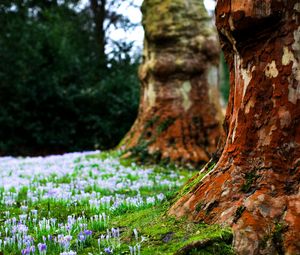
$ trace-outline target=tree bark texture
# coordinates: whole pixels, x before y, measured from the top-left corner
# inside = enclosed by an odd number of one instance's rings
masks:
[[[141,81],[141,92],[139,112],[137,120],[124,140],[125,147],[130,152],[126,155],[136,156],[140,159],[148,159],[158,161],[162,160],[180,163],[202,164],[208,161],[211,155],[215,150],[222,129],[220,125],[222,118],[217,87],[218,76],[219,47],[216,35],[202,1],[196,0],[145,0],[142,5],[143,23],[145,34],[143,60],[139,70],[139,77]]]
[[[219,0],[216,9],[216,20],[223,50],[230,69],[231,91],[225,120],[226,126],[227,138],[223,152],[218,162],[212,171],[190,188],[189,192],[181,197],[170,209],[170,213],[179,216],[187,215],[191,220],[223,224],[232,226],[234,233],[234,246],[238,254],[300,254],[300,106],[300,0],[267,0],[263,1]]]

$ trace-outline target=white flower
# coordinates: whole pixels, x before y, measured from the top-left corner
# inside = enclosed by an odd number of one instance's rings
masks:
[[[138,233],[137,229],[133,229],[133,232],[136,240],[138,240]]]

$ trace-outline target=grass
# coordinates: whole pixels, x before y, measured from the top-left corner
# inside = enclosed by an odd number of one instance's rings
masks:
[[[185,254],[233,254],[230,244],[233,236],[228,229],[224,229],[217,225],[206,225],[202,223],[194,223],[168,216],[167,212],[171,202],[175,197],[179,189],[195,172],[174,166],[139,166],[130,160],[121,159],[118,151],[75,155],[71,154],[55,158],[9,159],[0,161],[0,203],[0,254],[78,254],[87,255],[108,254],[157,255],[161,254],[170,255],[184,250]],[[192,246],[200,240],[209,240],[208,244],[203,247]],[[38,244],[45,244],[48,249],[39,251]]]

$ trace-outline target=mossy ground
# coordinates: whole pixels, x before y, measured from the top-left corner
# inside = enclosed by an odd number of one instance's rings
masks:
[[[160,171],[167,174],[173,171],[179,171],[181,175],[185,176],[185,181],[187,181],[194,175],[193,181],[187,184],[180,190],[174,190],[168,194],[168,200],[162,204],[136,211],[126,213],[118,215],[114,215],[111,222],[114,227],[118,227],[122,229],[122,239],[129,244],[134,240],[133,229],[137,229],[141,236],[145,237],[143,244],[142,255],[170,255],[175,253],[182,248],[196,241],[209,239],[216,240],[213,244],[206,247],[202,247],[198,249],[192,249],[186,254],[213,255],[219,255],[234,254],[231,246],[232,234],[231,230],[227,228],[223,228],[218,225],[209,225],[202,223],[197,223],[189,222],[186,218],[178,219],[172,216],[169,216],[167,212],[171,202],[179,195],[185,193],[187,188],[192,188],[205,174],[198,174],[198,170],[191,171],[191,169],[180,168],[173,165],[155,165],[155,171]],[[121,164],[128,166],[133,162],[133,159],[121,159]],[[105,158],[111,155],[111,153],[100,153],[97,157]],[[116,156],[122,155],[117,152],[112,152]]]
[[[141,244],[141,255],[169,255],[174,254],[184,247],[188,247],[192,243],[201,240],[213,240],[209,245],[198,249],[194,247],[182,254],[210,254],[219,255],[233,254],[231,247],[231,243],[232,235],[230,230],[222,228],[217,225],[207,225],[203,223],[192,223],[183,218],[179,220],[167,214],[171,202],[178,194],[178,187],[167,188],[159,183],[157,183],[150,188],[141,187],[138,192],[143,196],[147,197],[163,193],[166,199],[164,201],[137,207],[133,207],[124,205],[119,207],[113,211],[108,211],[104,208],[98,209],[98,213],[103,212],[110,216],[109,225],[104,226],[88,221],[88,219],[95,214],[95,210],[89,206],[89,202],[84,200],[74,204],[62,200],[48,199],[43,199],[37,202],[27,202],[28,212],[34,209],[38,211],[38,219],[50,217],[55,218],[60,222],[65,222],[69,215],[73,215],[75,218],[84,216],[87,220],[88,227],[93,231],[91,238],[80,247],[75,243],[76,233],[71,243],[71,249],[77,251],[77,255],[94,255],[101,254],[98,245],[97,241],[101,236],[107,232],[107,228],[119,228],[120,232],[119,247],[115,250],[113,254],[130,254],[129,246]],[[8,206],[2,203],[0,207],[0,224],[6,220],[6,212],[9,211],[11,217],[17,217],[23,213],[21,208],[26,201],[29,189],[33,190],[34,188],[25,186],[17,191],[13,188],[9,191],[18,195],[14,206]],[[182,179],[182,183],[186,182],[193,175],[198,172],[174,166],[165,166],[158,165],[150,167],[154,169],[149,178],[155,179],[158,173],[163,176],[162,180],[171,180],[178,177],[174,176],[174,171],[178,172]],[[38,181],[40,185],[44,185],[51,181],[57,184],[69,184],[80,176],[83,167],[79,159],[73,173],[65,175],[59,178],[54,173],[44,179],[40,178]],[[133,162],[127,159],[119,159],[121,154],[117,151],[113,151],[93,155],[85,156],[91,159],[98,159],[103,161],[109,159],[118,159],[121,166],[132,166]],[[98,192],[104,195],[114,195],[113,191],[90,185],[84,188],[84,192]],[[137,191],[128,189],[118,189],[116,193],[128,196],[135,196]],[[46,232],[32,233],[33,238],[37,242],[42,242],[43,236],[47,236],[50,233]],[[46,254],[59,254],[60,251],[54,245],[52,248],[49,246]],[[6,254],[20,254],[19,250],[13,249],[5,249]],[[132,181],[136,181],[137,176],[131,173],[125,177]],[[97,178],[92,171],[85,174],[85,178]],[[109,173],[101,175],[102,180],[108,179],[112,177]],[[4,189],[0,187],[0,199],[3,199]],[[135,228],[139,235],[138,240],[133,233]],[[142,168],[137,167],[135,171],[143,171]],[[34,227],[29,224],[30,229]]]
[[[124,240],[133,240],[132,229],[136,228],[140,234],[146,238],[143,244],[142,255],[168,255],[175,254],[177,251],[195,241],[207,239],[212,239],[219,238],[223,240],[214,243],[214,245],[197,250],[191,250],[188,254],[225,254],[234,254],[230,246],[230,242],[232,235],[228,229],[224,229],[217,225],[211,225],[211,226],[201,223],[195,223],[189,222],[185,219],[177,219],[167,215],[168,203],[163,204],[165,205],[159,205],[136,212],[128,213],[124,215],[119,215],[113,218],[113,225],[120,227],[124,230],[123,235]]]

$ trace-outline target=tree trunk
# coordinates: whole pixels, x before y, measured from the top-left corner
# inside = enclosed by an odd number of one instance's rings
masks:
[[[226,59],[230,67],[231,88],[229,103],[226,116],[226,124],[228,128],[226,144],[222,154],[214,169],[195,185],[172,206],[170,213],[179,216],[187,215],[191,220],[232,225],[234,233],[234,246],[238,254],[300,254],[300,191],[299,187],[300,177],[300,51],[300,0],[276,0],[259,1],[222,0],[217,3],[216,13],[217,25]]]
[[[106,57],[105,50],[106,42],[104,25],[105,19],[107,15],[106,8],[106,0],[90,0],[90,4],[93,14],[95,29],[95,37],[97,41],[98,45],[98,49],[99,55],[100,66],[105,69],[106,67]]]
[[[143,60],[139,70],[139,77],[141,81],[141,94],[138,118],[130,131],[125,138],[123,143],[129,152],[125,155],[137,156],[139,160],[170,161],[180,163],[202,164],[208,161],[211,155],[215,150],[221,132],[220,123],[222,117],[217,86],[218,74],[217,70],[219,58],[219,49],[215,33],[212,27],[211,21],[201,0],[164,0],[145,0],[142,7],[143,17],[143,25],[145,29]]]

